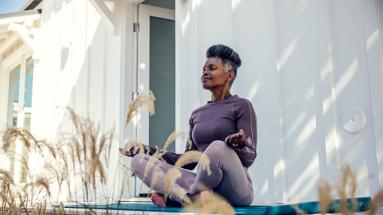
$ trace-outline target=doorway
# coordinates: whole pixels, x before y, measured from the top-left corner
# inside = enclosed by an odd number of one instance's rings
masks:
[[[138,44],[138,60],[137,81],[138,92],[145,91],[150,89],[156,98],[155,102],[156,114],[150,117],[146,110],[141,112],[139,125],[137,128],[137,138],[144,143],[155,147],[162,148],[168,137],[175,129],[175,35],[175,16],[174,9],[159,7],[160,5],[153,6],[154,2],[159,3],[156,1],[146,1],[139,5],[138,12],[139,31]],[[146,186],[142,186],[140,182],[136,184],[135,196],[146,196],[149,190]],[[175,147],[173,143],[166,150],[175,152]],[[166,3],[172,1],[162,1]]]
[[[139,5],[139,23],[138,58],[138,91],[144,91],[150,89],[156,97],[155,104],[156,111],[155,115],[149,117],[148,113],[142,113],[139,130],[137,134],[139,140],[152,146],[162,148],[169,134],[175,130],[175,31],[174,10],[143,4]],[[172,144],[167,150],[174,151],[175,147]]]

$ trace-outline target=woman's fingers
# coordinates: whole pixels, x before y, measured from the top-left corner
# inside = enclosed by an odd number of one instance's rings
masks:
[[[243,143],[246,140],[245,135],[246,137],[244,130],[242,129],[241,128],[238,132],[233,134],[229,136],[227,140],[227,144],[234,147],[238,146],[238,145]]]
[[[227,141],[229,145],[232,145],[233,139],[233,135],[230,135]]]
[[[127,150],[123,148],[119,148],[119,152],[124,155],[127,155],[128,151]]]

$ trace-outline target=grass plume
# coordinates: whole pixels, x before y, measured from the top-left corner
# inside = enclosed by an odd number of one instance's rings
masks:
[[[382,206],[383,204],[383,190],[379,190],[374,196],[371,202],[370,208],[367,212],[366,214],[368,215],[372,215],[377,214],[377,213]]]
[[[207,171],[209,176],[211,174],[210,163],[209,159],[206,155],[201,152],[193,150],[189,151],[188,151],[181,156],[177,161],[175,164],[176,167],[182,167],[188,164],[195,163],[197,162],[200,168]]]
[[[199,195],[195,197],[195,201],[190,205],[189,205],[185,208],[187,212],[188,211],[200,214],[210,214],[214,213],[226,215],[230,215],[235,214],[235,212],[233,208],[224,198],[217,194],[211,191],[210,190],[208,197],[205,202],[202,203],[200,200],[200,196]]]
[[[324,181],[323,181],[319,183],[317,191],[318,193],[318,197],[320,204],[320,213],[322,214],[326,214],[328,209],[329,204],[332,198],[331,195],[331,190],[332,192],[331,186],[328,182]]]
[[[129,105],[128,107],[128,111],[126,117],[125,124],[128,124],[131,120],[137,113],[139,108],[142,107],[146,106],[150,115],[154,115],[155,113],[155,106],[154,104],[155,98],[152,92],[150,91],[146,92],[144,92],[139,94]]]
[[[188,136],[183,132],[177,132],[175,131],[171,133],[168,137],[165,143],[164,142],[163,150],[166,151],[168,147],[172,143],[177,139],[184,139]]]

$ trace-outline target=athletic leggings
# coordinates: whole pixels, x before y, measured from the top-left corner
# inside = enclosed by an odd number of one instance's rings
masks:
[[[212,190],[226,199],[231,204],[234,206],[246,206],[252,203],[254,196],[251,179],[246,168],[241,163],[240,159],[233,149],[229,147],[222,141],[213,141],[206,149],[203,153],[209,158],[211,173],[209,176],[206,170],[200,164],[198,166],[196,174],[183,168],[179,168],[181,175],[176,181],[176,183],[172,189],[177,189],[182,188],[188,193],[193,196],[201,191],[201,185],[208,189]],[[148,170],[145,178],[143,178],[145,168],[151,156],[146,154],[137,154],[132,158],[131,165],[132,171],[148,186],[153,188],[156,192],[164,194],[165,192],[165,186],[164,179],[167,172],[174,166],[163,160],[156,159]],[[154,172],[156,172],[155,178],[153,181]]]

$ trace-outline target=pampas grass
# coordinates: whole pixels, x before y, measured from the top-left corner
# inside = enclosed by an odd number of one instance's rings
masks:
[[[175,193],[174,193],[174,189],[176,182],[177,179],[182,176],[181,172],[180,171],[177,167],[173,167],[167,172],[164,178],[165,192],[165,199],[167,199],[167,196],[170,194],[177,194]],[[177,195],[177,197],[181,198],[181,196]]]
[[[357,202],[355,197],[358,185],[357,180],[357,175],[348,164],[344,164],[340,166],[341,179],[332,187],[329,183],[325,181],[321,181],[318,186],[318,195],[320,206],[320,214],[326,214],[330,203],[334,205],[336,211],[344,215],[352,215],[357,209]],[[368,215],[372,215],[377,213],[378,209],[382,206],[383,202],[383,190],[379,190],[374,196],[371,201],[370,208],[366,213]],[[339,204],[334,200],[331,194],[333,188],[337,192],[339,199]],[[348,206],[348,199],[351,199],[351,207]]]
[[[139,108],[142,107],[146,106],[150,115],[154,115],[155,113],[155,108],[154,104],[155,98],[152,92],[150,91],[141,93],[129,104],[125,122],[126,125],[130,122],[132,118],[136,115]]]
[[[155,162],[159,162],[158,161],[162,156],[163,154],[161,152],[157,152],[151,156],[150,157],[146,164],[144,169],[143,180],[145,180],[149,171],[150,171],[155,164]],[[155,175],[154,173],[153,175]]]
[[[166,151],[168,147],[169,146],[177,139],[184,139],[188,136],[183,132],[177,132],[175,131],[171,133],[168,137],[165,143],[164,142],[163,150]]]
[[[367,212],[366,214],[368,215],[372,215],[377,214],[378,211],[381,206],[382,208],[383,202],[383,190],[381,190],[377,192],[374,196],[371,202],[370,208]]]
[[[306,214],[299,206],[298,204],[292,204],[291,206],[295,211],[297,214]]]
[[[13,178],[9,172],[5,170],[1,169],[0,170],[0,176],[1,182],[6,183],[12,184],[13,185],[14,183]]]
[[[177,161],[175,164],[176,167],[182,167],[188,164],[194,163],[198,163],[198,164],[202,170],[206,170],[208,173],[209,176],[211,174],[210,163],[209,159],[206,155],[201,152],[193,150],[192,151],[188,151],[181,156]]]
[[[49,197],[51,196],[51,192],[49,182],[47,178],[42,177],[38,177],[34,183],[32,183],[36,186],[34,187],[40,187],[44,188]]]
[[[340,212],[343,214],[352,214],[356,206],[355,196],[357,185],[357,177],[355,173],[354,173],[349,165],[345,164],[340,167],[342,175],[341,180],[336,188],[338,195],[340,198]],[[352,199],[352,206],[351,211],[347,206],[347,197],[351,197]]]
[[[322,215],[327,213],[327,209],[331,200],[331,190],[332,192],[331,186],[328,182],[324,181],[323,181],[319,183],[317,191],[318,193],[318,197],[320,204],[320,212]]]
[[[201,214],[209,214],[216,213],[226,215],[230,215],[235,214],[234,208],[222,197],[219,195],[211,191],[209,191],[209,193],[208,197],[205,202],[201,202],[199,201],[200,197],[200,195],[196,196],[195,200],[192,204],[188,205],[185,209],[187,212],[191,212]]]
[[[21,157],[14,160],[23,166],[27,174],[27,184],[23,185],[18,182],[14,182],[11,174],[4,170],[0,170],[1,197],[0,196],[1,210],[2,212],[10,211],[14,214],[19,214],[21,209],[33,208],[35,214],[45,214],[47,205],[51,205],[52,199],[52,186],[58,190],[58,198],[61,192],[63,183],[66,181],[70,199],[72,195],[71,189],[75,188],[75,200],[80,199],[77,195],[77,179],[80,178],[82,184],[80,187],[83,191],[83,202],[98,198],[98,189],[105,189],[107,181],[106,173],[110,157],[111,149],[114,139],[114,129],[107,132],[103,133],[98,125],[95,125],[91,120],[78,116],[71,108],[65,108],[68,114],[68,118],[71,123],[74,132],[62,134],[57,143],[37,139],[31,134],[29,130],[11,127],[6,130],[2,138],[3,142],[1,149],[6,153],[13,144],[21,143],[30,152],[35,153],[42,158],[44,165],[38,169],[33,169],[41,172],[37,177],[32,175],[26,157]],[[63,214],[63,207],[61,203],[61,209],[58,210]]]
[[[165,190],[165,200],[169,194],[174,194],[184,202],[187,204],[191,204],[191,200],[185,195],[187,192],[178,186],[176,186],[176,182],[177,179],[182,176],[180,169],[182,167],[188,164],[193,163],[198,163],[201,169],[207,171],[209,176],[211,174],[210,163],[209,158],[204,154],[198,151],[188,151],[182,155],[178,159],[173,168],[170,169],[166,174],[164,178]],[[175,190],[175,187],[179,188]]]
[[[30,130],[13,127],[10,127],[12,128],[9,128],[4,132],[2,140],[3,140],[3,144],[2,147],[3,151],[7,151],[11,144],[15,143],[18,138],[19,138],[23,141],[24,145],[28,148],[31,146],[31,142],[32,142],[36,143],[37,142],[33,137],[29,131]]]

